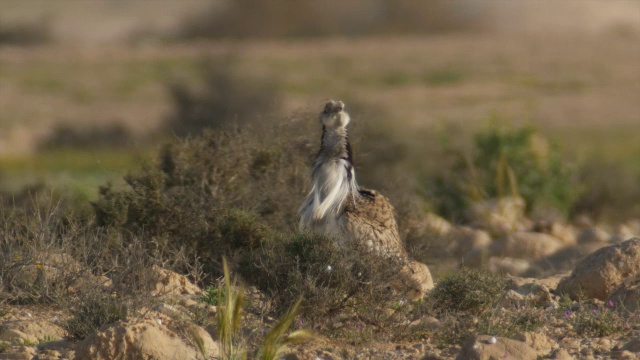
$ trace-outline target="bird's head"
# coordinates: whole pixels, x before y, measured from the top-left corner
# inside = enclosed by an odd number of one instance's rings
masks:
[[[350,117],[348,113],[344,111],[346,105],[341,101],[329,100],[324,106],[322,111],[319,117],[321,122],[326,128],[331,129],[337,129],[346,127],[350,121]]]

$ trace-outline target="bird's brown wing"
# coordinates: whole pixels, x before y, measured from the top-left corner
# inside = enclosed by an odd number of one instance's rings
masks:
[[[360,196],[349,202],[346,206],[340,222],[344,231],[352,241],[355,241],[355,247],[389,257],[405,257],[406,253],[398,232],[395,210],[386,197],[372,190],[360,190]]]

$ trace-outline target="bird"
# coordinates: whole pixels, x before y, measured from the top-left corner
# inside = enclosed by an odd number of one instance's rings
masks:
[[[351,246],[360,251],[375,255],[387,260],[391,264],[398,267],[399,278],[394,287],[407,288],[405,292],[411,299],[420,298],[434,285],[427,266],[409,258],[399,234],[395,210],[387,198],[377,191],[360,187],[357,182],[352,150],[349,140],[347,128],[351,120],[349,113],[345,111],[345,104],[341,101],[329,100],[325,104],[319,116],[322,127],[321,146],[314,163],[311,176],[312,188],[298,210],[300,230],[311,230],[337,238],[340,246]]]

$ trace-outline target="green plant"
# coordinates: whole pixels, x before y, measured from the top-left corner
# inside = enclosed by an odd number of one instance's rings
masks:
[[[442,278],[428,295],[423,305],[430,311],[436,314],[445,314],[449,313],[456,314],[467,314],[476,315],[480,314],[489,306],[495,303],[506,289],[506,280],[500,276],[483,270],[471,269],[464,268],[451,273]]]
[[[488,198],[508,196],[522,196],[526,203],[528,212],[553,208],[567,215],[580,193],[580,186],[576,183],[572,167],[563,160],[556,145],[550,144],[547,139],[530,127],[511,129],[493,127],[474,135],[474,150],[468,155],[459,150],[453,150],[455,160],[453,166],[433,181],[433,191],[429,192],[439,212],[446,217],[457,219],[463,218],[465,210],[472,202]]]
[[[299,298],[297,302],[293,305],[291,309],[274,324],[267,334],[259,351],[257,358],[261,360],[274,360],[278,359],[280,354],[285,350],[288,345],[307,342],[315,338],[315,336],[310,332],[306,330],[298,330],[285,335],[299,312],[299,307],[303,298]]]
[[[244,293],[242,289],[238,289],[235,280],[231,280],[226,258],[223,258],[224,288],[224,296],[223,301],[218,310],[217,326],[219,337],[221,359],[225,360],[242,359],[246,359],[246,352],[245,345],[240,337],[240,328],[242,321],[242,317],[244,298]]]
[[[476,332],[482,335],[488,335],[512,338],[518,333],[523,332],[534,331],[544,325],[547,321],[545,313],[543,309],[529,306],[516,309],[510,309],[496,308],[491,311],[484,312],[480,317],[477,325]]]
[[[610,336],[624,331],[628,322],[628,318],[622,315],[618,310],[614,308],[614,303],[611,302],[603,306],[585,304],[581,304],[580,308],[574,311],[568,310],[563,315],[571,324],[578,335],[593,337],[599,337]]]
[[[204,289],[204,294],[200,297],[200,301],[208,305],[216,306],[220,305],[220,304],[225,297],[225,292],[224,288],[219,288],[214,285],[212,285]]]

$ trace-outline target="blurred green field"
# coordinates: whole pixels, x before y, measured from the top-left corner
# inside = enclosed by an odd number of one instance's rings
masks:
[[[32,182],[42,182],[55,187],[66,187],[88,199],[96,195],[95,186],[109,181],[138,166],[141,151],[109,147],[90,150],[42,150],[41,146],[62,123],[79,129],[123,125],[134,139],[145,138],[136,147],[155,147],[157,142],[148,143],[148,135],[161,129],[174,107],[168,85],[173,83],[198,84],[202,77],[202,63],[219,64],[242,76],[245,83],[267,81],[282,93],[282,102],[276,114],[264,114],[270,118],[285,118],[300,111],[315,112],[326,98],[339,98],[381,116],[380,131],[407,149],[407,159],[417,159],[430,169],[438,169],[438,159],[428,154],[436,145],[429,143],[440,129],[456,129],[457,142],[463,142],[474,132],[496,122],[520,126],[534,126],[558,144],[568,159],[579,163],[593,159],[616,163],[636,173],[640,172],[640,105],[639,70],[640,48],[635,37],[607,34],[595,36],[572,34],[551,39],[546,36],[466,33],[428,36],[254,41],[214,41],[144,46],[67,47],[51,45],[26,48],[0,47],[0,128],[0,187],[11,190]],[[358,136],[358,123],[367,123],[366,111],[354,112],[354,135]],[[361,154],[366,157],[369,149],[362,149]]]

